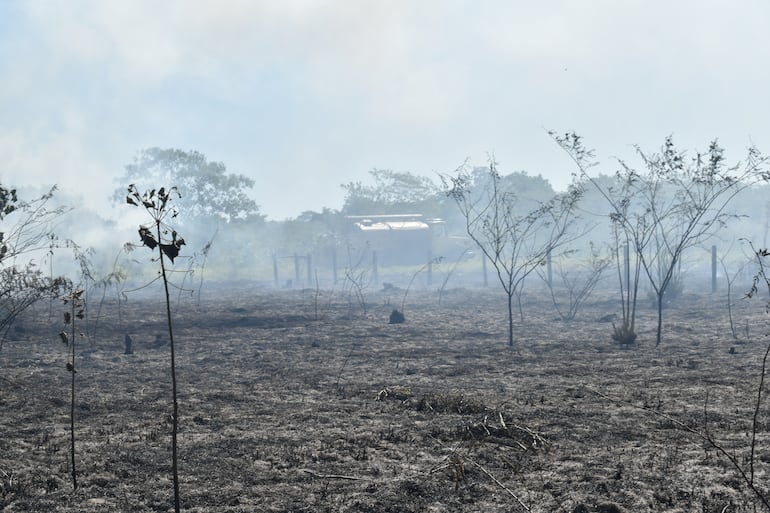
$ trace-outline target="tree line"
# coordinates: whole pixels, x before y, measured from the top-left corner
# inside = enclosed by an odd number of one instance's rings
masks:
[[[612,336],[619,344],[635,343],[636,306],[641,290],[653,290],[658,310],[657,344],[661,343],[664,305],[678,287],[683,253],[718,237],[729,238],[745,237],[765,247],[770,224],[765,157],[752,147],[741,161],[729,162],[716,140],[703,151],[690,153],[677,148],[669,136],[654,153],[637,149],[638,162],[600,162],[577,134],[553,134],[556,152],[560,147],[572,161],[572,180],[565,191],[557,192],[546,178],[523,171],[504,172],[492,155],[483,166],[464,161],[457,169],[433,177],[382,169],[369,170],[367,179],[340,185],[345,193],[342,207],[303,212],[294,219],[268,221],[253,198],[258,183],[247,175],[230,173],[223,162],[211,161],[200,152],[158,148],[142,149],[126,167],[119,181],[147,191],[155,184],[175,184],[180,217],[174,220],[187,235],[189,254],[185,264],[202,275],[207,262],[227,271],[216,273],[219,278],[246,278],[256,256],[267,262],[273,253],[308,254],[326,247],[344,247],[353,225],[346,216],[417,213],[427,218],[442,218],[449,234],[466,237],[491,265],[508,302],[509,344],[513,344],[514,305],[520,302],[525,278],[543,274],[545,261],[557,260],[556,276],[576,293],[570,304],[560,304],[550,275],[548,281],[556,308],[565,319],[573,319],[581,300],[585,300],[600,273],[614,269],[620,295],[620,317]],[[6,330],[19,313],[37,300],[59,294],[67,279],[100,282],[104,287],[140,271],[122,251],[115,259],[101,257],[107,268],[94,270],[95,252],[79,247],[73,237],[60,239],[54,231],[55,220],[71,211],[69,207],[50,207],[55,188],[40,197],[26,200],[5,184],[0,189],[0,273],[5,277],[0,330]],[[57,253],[71,256],[77,277],[66,278],[44,268]],[[587,266],[584,278],[559,265],[568,256],[577,256]],[[125,186],[120,186],[111,195],[116,204],[125,199]]]
[[[568,322],[596,284],[599,274],[614,267],[618,288],[620,317],[610,337],[624,347],[638,342],[635,326],[639,293],[644,286],[654,293],[657,313],[656,347],[662,342],[664,305],[677,281],[684,253],[726,233],[736,237],[735,227],[746,220],[735,202],[738,197],[760,198],[765,216],[765,233],[769,224],[765,196],[769,179],[768,158],[751,146],[741,160],[729,161],[716,140],[701,151],[689,152],[676,147],[672,137],[665,138],[660,148],[652,153],[637,147],[637,162],[613,161],[614,172],[595,172],[604,165],[578,134],[551,134],[555,143],[573,162],[572,179],[566,190],[556,193],[546,179],[523,172],[503,173],[493,155],[483,167],[466,163],[434,180],[409,173],[380,170],[370,171],[370,183],[356,182],[341,185],[347,194],[341,210],[306,211],[295,219],[268,223],[248,193],[257,183],[244,175],[228,173],[223,162],[210,162],[202,153],[156,148],[142,150],[120,178],[129,185],[114,192],[115,201],[144,209],[151,221],[139,225],[138,238],[124,245],[118,254],[142,247],[152,250],[161,272],[153,271],[164,286],[172,384],[172,464],[175,512],[181,507],[177,461],[178,402],[169,272],[185,247],[188,277],[194,266],[202,274],[212,245],[223,243],[231,257],[253,249],[255,230],[274,231],[280,239],[308,247],[333,244],[344,238],[348,215],[415,213],[445,219],[450,230],[463,233],[491,266],[507,299],[508,346],[515,347],[514,299],[520,307],[525,279],[542,273],[555,257],[576,254],[576,242],[589,240],[589,272],[576,282],[565,270],[559,274],[570,293],[567,308],[561,310],[550,275],[547,281],[556,309]],[[43,299],[65,301],[64,322],[68,330],[59,334],[69,350],[66,367],[71,379],[71,468],[73,488],[77,488],[75,445],[76,324],[84,319],[89,290],[125,281],[127,274],[118,268],[119,256],[109,273],[99,275],[92,264],[92,251],[56,234],[58,221],[73,210],[51,204],[57,189],[27,200],[16,189],[0,183],[0,348],[8,330],[24,311]],[[770,286],[764,261],[770,250],[751,245],[757,268],[749,297]],[[751,473],[743,478],[767,508],[767,496],[754,485],[753,456],[757,429],[755,416],[751,445]],[[53,259],[64,254],[77,264],[75,274],[54,274]],[[690,429],[721,451],[740,472],[743,466],[707,434]],[[208,235],[191,243],[190,231]],[[762,381],[759,385],[756,412],[761,402]],[[768,347],[761,376],[764,381]],[[596,250],[600,239],[605,249]]]

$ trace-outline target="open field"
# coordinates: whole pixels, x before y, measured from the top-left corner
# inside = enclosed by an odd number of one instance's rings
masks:
[[[559,321],[549,301],[532,297],[525,300],[526,325],[517,327],[515,349],[506,348],[505,300],[497,290],[451,290],[408,294],[404,324],[388,324],[389,313],[402,299],[404,291],[369,291],[367,312],[345,298],[309,290],[280,292],[246,288],[207,290],[201,305],[188,298],[175,310],[180,408],[180,470],[183,507],[186,511],[249,512],[508,512],[529,510],[548,512],[732,512],[761,510],[734,469],[711,447],[658,412],[694,428],[707,430],[742,461],[746,461],[761,363],[767,342],[768,322],[761,299],[738,305],[739,340],[731,334],[723,294],[686,295],[666,311],[663,344],[654,349],[654,311],[645,304],[639,322],[639,345],[625,350],[610,343],[611,324],[597,320],[619,309],[612,296],[597,297],[570,323]],[[116,303],[105,304],[100,321],[83,326],[93,337],[79,342],[76,422],[79,487],[74,493],[69,479],[69,382],[58,307],[38,306],[0,351],[0,510],[45,512],[172,511],[170,467],[170,385],[163,309],[159,301],[132,299],[118,310]],[[760,410],[755,471],[758,485],[770,489],[770,420],[766,403]],[[134,354],[123,355],[126,333],[134,339]]]

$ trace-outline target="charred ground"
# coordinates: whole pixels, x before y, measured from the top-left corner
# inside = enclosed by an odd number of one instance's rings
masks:
[[[604,512],[619,511],[754,511],[755,503],[737,473],[715,450],[658,412],[698,429],[706,428],[745,462],[768,320],[759,301],[742,304],[740,338],[734,339],[722,295],[687,295],[667,310],[663,345],[654,349],[654,311],[642,309],[638,345],[624,350],[611,342],[611,324],[596,321],[617,309],[612,297],[598,298],[582,310],[574,322],[560,322],[546,299],[528,297],[523,308],[527,322],[518,328],[515,349],[508,349],[504,299],[493,289],[411,293],[404,304],[405,324],[387,323],[404,291],[369,293],[367,312],[341,295],[313,290],[282,292],[245,287],[208,291],[201,304],[184,297],[174,310],[180,402],[180,468],[183,508],[189,511],[333,512],[524,511]],[[56,339],[60,324],[56,306],[38,305],[0,352],[0,511],[167,511],[173,506],[170,473],[170,386],[161,302],[133,299],[121,306],[105,303],[98,325],[91,316],[78,350],[77,452],[80,488],[72,492],[68,471],[68,378],[65,350]],[[768,416],[763,405],[758,432],[757,481],[767,482]],[[132,336],[134,354],[124,354],[124,334]]]

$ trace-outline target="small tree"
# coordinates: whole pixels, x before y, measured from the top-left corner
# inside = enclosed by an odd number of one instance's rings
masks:
[[[545,263],[548,254],[554,254],[573,238],[570,233],[577,203],[582,194],[582,188],[576,183],[571,184],[567,192],[555,196],[547,202],[539,203],[534,209],[522,208],[523,200],[511,189],[507,187],[505,178],[497,172],[497,163],[491,158],[483,185],[479,187],[471,177],[467,165],[461,166],[453,177],[442,177],[448,195],[455,201],[465,222],[466,232],[493,266],[507,298],[508,324],[508,345],[513,348],[513,298],[521,289],[524,279]]]
[[[172,466],[175,512],[180,513],[180,503],[177,444],[178,418],[177,384],[175,362],[175,350],[167,268],[165,260],[167,258],[173,263],[185,242],[174,229],[167,224],[169,219],[177,216],[177,209],[169,204],[172,199],[172,194],[178,196],[177,188],[153,190],[140,195],[135,185],[131,184],[128,188],[128,195],[125,201],[133,206],[143,206],[153,221],[147,225],[140,225],[139,233],[142,244],[154,251],[157,247],[161,272],[160,276],[163,282],[165,295],[168,333],[169,335],[173,410],[172,417]]]
[[[354,298],[361,307],[364,315],[367,313],[367,306],[365,294],[365,290],[374,281],[373,267],[374,263],[368,260],[374,257],[367,244],[362,248],[355,248],[349,244],[346,249],[348,262],[344,270],[344,279],[342,287],[343,294],[347,294],[350,311],[352,316],[353,304]]]
[[[588,175],[593,154],[584,149],[579,136],[571,132],[562,137],[553,134],[557,142],[573,159],[578,166],[581,176],[592,183],[605,199],[610,208],[610,219],[620,235],[629,243],[655,294],[657,306],[656,348],[661,341],[664,299],[666,292],[676,277],[684,250],[701,244],[716,233],[733,216],[727,210],[728,205],[738,193],[760,180],[765,173],[762,168],[767,159],[754,148],[750,148],[744,162],[729,166],[725,162],[723,149],[713,140],[707,151],[688,158],[685,152],[676,149],[670,136],[666,138],[659,153],[647,154],[637,147],[637,153],[645,167],[639,171],[619,160],[620,168],[616,173],[616,186],[607,187]],[[633,335],[633,314],[630,329]]]

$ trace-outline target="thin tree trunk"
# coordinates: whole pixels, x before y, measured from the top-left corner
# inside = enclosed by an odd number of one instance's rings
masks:
[[[76,447],[75,434],[75,382],[76,378],[75,359],[75,348],[76,336],[75,323],[76,315],[75,307],[76,301],[73,294],[71,302],[71,307],[72,311],[71,316],[72,327],[71,334],[71,340],[70,344],[71,348],[71,400],[70,423],[71,445],[71,472],[72,476],[73,490],[77,490],[77,477],[75,451]]]
[[[513,294],[508,292],[508,328],[509,326],[508,335],[508,343],[509,347],[513,348],[513,307],[512,298]]]
[[[165,292],[167,320],[168,326],[170,349],[173,410],[172,417],[172,467],[174,494],[174,501],[175,513],[180,513],[180,493],[179,488],[178,465],[177,435],[178,433],[178,411],[177,388],[175,365],[175,351],[170,304],[170,296],[164,258],[162,249],[159,247],[161,269]],[[157,228],[158,241],[161,240],[160,224],[158,221]]]
[[[658,314],[657,324],[656,343],[656,347],[660,346],[661,341],[662,327],[662,321],[663,299],[663,291],[662,289],[658,296],[657,306]]]

